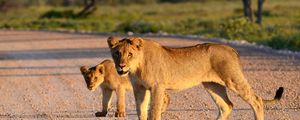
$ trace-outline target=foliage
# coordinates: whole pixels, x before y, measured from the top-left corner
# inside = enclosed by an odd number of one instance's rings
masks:
[[[267,45],[271,46],[272,48],[279,49],[285,49],[300,50],[300,33],[298,33],[292,36],[277,36],[273,37],[270,41],[267,42]]]
[[[56,10],[51,10],[49,11],[48,11],[40,16],[40,18],[77,18],[78,16],[77,14],[73,12],[73,10],[58,11]]]
[[[131,21],[127,21],[123,23],[119,24],[115,30],[116,31],[122,32],[124,33],[128,32],[141,33],[157,33],[160,29],[160,27],[159,26],[152,23],[140,21],[136,21],[132,22]]]
[[[257,24],[249,22],[247,19],[242,17],[243,18],[238,18],[223,20],[225,21],[220,24],[220,36],[225,38],[238,40],[241,39],[245,39],[249,40],[249,36],[254,34],[258,36],[262,36],[259,34],[263,32],[263,31]]]
[[[109,6],[105,5],[98,6],[97,10],[89,16],[83,17],[79,17],[74,13],[78,13],[83,8],[78,6],[63,7],[57,6],[56,7],[45,5],[15,9],[2,14],[0,14],[0,28],[12,29],[56,30],[79,31],[112,32],[126,33],[130,31],[136,33],[145,33],[150,32],[155,33],[159,31],[176,34],[195,34],[204,35],[208,37],[219,37],[237,40],[246,40],[250,42],[267,45],[277,49],[286,49],[299,50],[300,16],[300,1],[296,0],[291,0],[281,1],[277,0],[271,1],[266,1],[265,6],[262,27],[249,22],[243,18],[242,5],[241,1],[231,1],[229,2],[225,0],[209,1],[205,2],[197,3],[189,3],[181,2],[174,4],[169,3],[151,4],[134,4]]]

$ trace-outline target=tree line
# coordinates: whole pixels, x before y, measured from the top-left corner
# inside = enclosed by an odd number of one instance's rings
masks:
[[[41,5],[60,6],[68,6],[77,5],[79,6],[87,3],[91,0],[0,0],[0,4],[4,5],[4,4],[12,6],[28,6]],[[96,0],[98,5],[99,4],[113,5],[116,4],[133,4],[131,3],[139,4],[158,3],[162,3],[167,2],[171,3],[188,2],[197,2],[216,1],[239,1],[237,0]]]
[[[97,5],[101,4],[102,5],[132,4],[132,3],[139,4],[161,3],[165,3],[166,2],[170,3],[191,2],[205,2],[210,0],[0,0],[0,12],[5,12],[11,9],[18,7],[39,6],[39,5],[60,6],[81,6],[85,7],[77,14],[81,16],[87,15],[93,12],[97,9]],[[252,6],[252,0],[242,0],[243,6],[244,15],[249,21],[254,22],[253,17],[254,14],[256,17],[256,23],[261,24],[262,20],[262,16],[263,6],[264,0],[257,0],[257,11],[253,13]],[[213,0],[216,1],[229,1],[227,2],[234,1],[240,1],[238,0]]]

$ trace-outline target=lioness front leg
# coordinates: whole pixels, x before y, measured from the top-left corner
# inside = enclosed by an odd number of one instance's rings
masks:
[[[102,102],[102,110],[101,112],[97,112],[96,115],[98,117],[105,117],[107,115],[108,111],[109,108],[110,110],[111,106],[112,93],[113,91],[111,90],[106,88],[102,88],[103,95]]]
[[[151,101],[150,116],[150,120],[160,120],[161,118],[162,109],[164,102],[165,92],[165,88],[164,88],[160,86],[156,86],[152,88],[151,89]]]
[[[125,112],[125,98],[126,92],[125,87],[124,89],[121,85],[116,91],[117,99],[117,112],[115,113],[115,117],[125,117],[126,113]]]
[[[150,100],[150,91],[143,87],[144,86],[139,86],[133,85],[134,93],[134,95],[136,103],[136,108],[139,119],[140,120],[147,120],[148,114],[148,107]]]

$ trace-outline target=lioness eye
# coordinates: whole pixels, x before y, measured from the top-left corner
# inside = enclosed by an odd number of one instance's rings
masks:
[[[116,51],[114,55],[117,57],[119,57],[120,53],[119,51]]]
[[[129,53],[128,56],[130,59],[132,57],[132,53]]]

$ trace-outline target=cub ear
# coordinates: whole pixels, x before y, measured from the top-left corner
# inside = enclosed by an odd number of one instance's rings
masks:
[[[143,39],[139,37],[134,37],[136,38],[129,38],[130,44],[135,46],[137,46],[135,47],[139,49],[143,47],[144,40]]]
[[[98,70],[100,74],[104,74],[104,66],[101,64],[100,64],[96,66],[96,70]]]
[[[87,66],[82,66],[80,69],[81,73],[84,74],[88,71],[88,70]]]
[[[110,36],[107,40],[107,42],[110,48],[114,47],[119,41],[116,37],[112,36]]]

